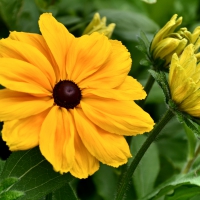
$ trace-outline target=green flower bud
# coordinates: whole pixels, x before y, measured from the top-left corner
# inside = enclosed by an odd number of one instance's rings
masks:
[[[91,22],[89,24],[85,29],[83,33],[83,35],[87,34],[89,35],[93,33],[93,32],[97,32],[102,33],[109,38],[110,38],[114,30],[115,26],[115,25],[116,24],[112,23],[107,26],[106,25],[106,17],[103,17],[101,20],[99,13],[95,13],[93,18]]]

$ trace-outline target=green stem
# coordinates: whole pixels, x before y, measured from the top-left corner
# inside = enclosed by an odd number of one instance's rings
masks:
[[[193,158],[188,161],[186,166],[185,167],[182,173],[184,174],[188,173],[195,160],[196,159],[200,152],[200,146],[198,146],[198,147]]]
[[[154,128],[142,146],[139,150],[131,164],[128,168],[126,172],[125,172],[120,184],[119,185],[119,186],[115,200],[122,200],[124,196],[128,186],[130,180],[134,172],[140,161],[151,144],[155,139],[163,128],[170,120],[174,115],[174,114],[171,110],[167,110],[167,111],[157,124],[156,124]]]
[[[155,79],[151,76],[153,75],[149,75],[148,79],[144,88],[145,92],[146,90],[147,95],[148,95],[155,81]],[[146,98],[138,102],[138,105],[141,107],[143,107],[146,99],[148,98]]]

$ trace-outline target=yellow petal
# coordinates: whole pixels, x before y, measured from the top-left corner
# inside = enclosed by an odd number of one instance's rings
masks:
[[[194,54],[194,46],[195,45],[191,44],[187,46],[184,50],[180,57],[180,61],[179,61],[181,66],[184,68],[185,72],[187,75],[189,77],[194,74],[194,73],[196,69],[196,64],[197,60]]]
[[[196,46],[195,42],[196,43],[200,42],[197,40],[199,40],[200,32],[200,26],[197,26],[193,32],[192,34],[192,38],[191,43],[195,44]],[[198,44],[198,46],[199,46],[199,45]]]
[[[177,39],[171,38],[166,38],[162,40],[158,43],[156,48],[154,49],[153,54],[155,58],[160,58],[165,59],[165,57],[171,53],[175,52],[175,51],[181,42],[182,41]]]
[[[87,79],[90,75],[94,73],[105,63],[109,56],[111,51],[111,45],[107,37],[102,34],[96,33],[96,32],[90,35],[85,35],[79,38],[76,38],[73,42],[68,53],[66,65],[67,74],[68,74],[70,80],[74,80],[77,84],[78,83],[84,79]]]
[[[174,77],[178,77],[173,81],[175,82],[172,82],[172,86],[170,85],[171,92],[172,98],[177,104],[181,104],[184,100],[185,99],[193,93],[196,89],[196,85],[194,81],[189,77],[187,75],[183,67],[179,65],[177,65],[174,71]]]
[[[127,77],[122,85],[115,89],[97,89],[99,88],[91,89],[87,89],[87,88],[82,90],[82,95],[84,98],[88,98],[90,97],[95,98],[95,96],[112,99],[119,100],[137,100],[144,99],[146,96],[146,94],[141,84],[135,79],[129,76],[127,76]],[[106,99],[102,100],[105,101],[106,101]]]
[[[98,126],[103,129],[111,133],[113,133],[121,135],[134,135],[141,134],[145,132],[149,132],[153,127],[154,123],[149,114],[142,110],[138,105],[131,101],[121,101],[111,100],[109,99],[105,101],[103,101],[99,99],[86,98],[81,100],[81,106],[83,110],[83,111],[87,117],[89,119]]]
[[[73,164],[72,168],[70,171],[70,173],[74,176],[78,178],[86,178],[90,175],[94,174],[99,168],[99,161],[93,156],[91,154],[86,148],[81,140],[79,135],[78,134],[76,130],[75,132],[74,142],[75,148],[75,160]]]
[[[124,83],[122,84],[118,87],[115,89],[120,89],[118,90],[123,91],[132,96],[132,100],[140,100],[145,98],[146,97],[146,93],[143,89],[143,87],[137,80],[130,76],[127,76],[125,79]]]
[[[183,101],[179,107],[181,110],[193,110],[191,109],[197,110],[199,108],[200,102],[200,91],[198,90],[196,91],[191,94],[186,98]]]
[[[178,104],[182,104],[182,102],[192,94],[197,88],[195,81],[191,78],[195,72],[196,64],[196,58],[194,58],[193,47],[192,45],[188,45],[181,56],[180,61],[176,54],[173,55],[169,74],[169,84],[172,97],[173,100]]]
[[[24,61],[33,65],[37,68],[48,78],[49,83],[47,86],[49,87],[46,89],[51,90],[55,83],[56,82],[55,73],[51,65],[45,56],[37,49],[35,47],[25,43],[18,41],[7,39],[3,39],[1,40],[0,41],[0,56],[5,57],[13,58]]]
[[[166,64],[169,64],[171,62],[172,56],[174,52],[179,56],[180,56],[184,49],[187,45],[188,41],[184,38],[185,39],[181,39],[176,49],[172,52],[165,56]]]
[[[80,87],[83,88],[103,88],[101,89],[110,88],[114,88],[120,86],[125,80],[130,69],[132,61],[131,62],[130,54],[127,50],[126,47],[121,44],[121,42],[114,40],[108,40],[111,42],[112,48],[111,53],[108,59],[98,71],[86,79],[85,79],[79,83]]]
[[[155,36],[152,42],[151,47],[151,51],[153,50],[158,43],[160,41],[164,38],[169,34],[173,32],[182,22],[182,17],[179,17],[177,20],[177,16],[179,15],[175,14],[174,14],[170,20],[171,21],[168,21],[162,29],[158,31],[158,32]]]
[[[60,79],[60,76],[57,64],[54,59],[53,56],[50,51],[42,35],[31,33],[20,32],[12,31],[14,32],[10,32],[9,38],[13,40],[20,41],[24,43],[28,44],[34,47],[40,51],[49,61],[50,62],[52,67],[53,67],[57,78],[57,83]]]
[[[66,78],[66,72],[65,67],[66,65],[67,53],[70,48],[72,42],[74,38],[74,36],[68,32],[64,25],[56,21],[56,19],[49,13],[45,13],[40,16],[39,24],[40,30],[52,54],[59,68],[60,74],[60,79],[62,79],[62,80]]]
[[[47,110],[43,112],[29,117],[17,120],[13,120],[4,122],[2,133],[2,137],[5,142],[6,140],[6,143],[11,151],[23,150],[27,150],[32,148],[38,145],[39,141],[39,134],[41,127],[42,124],[45,117],[48,112],[48,110]]]
[[[111,134],[101,129],[96,126],[89,120],[87,118],[84,114],[81,109],[74,109],[74,114],[76,126],[80,137],[83,143],[91,154],[97,158],[100,161],[105,164],[110,165],[114,167],[117,167],[127,162],[128,158],[131,157],[131,156],[128,145],[126,141],[123,136],[115,135],[116,134]]]
[[[54,106],[50,111],[44,121],[42,125],[41,131],[39,137],[39,144],[41,152],[46,159],[53,165],[55,171],[57,171],[61,172],[61,173],[70,171],[73,165],[74,161],[74,156],[75,152],[74,145],[74,137],[75,127],[72,120],[72,116],[70,114],[65,108],[61,108],[57,106]]]
[[[19,60],[11,58],[0,58],[0,83],[7,88],[13,90],[21,92],[24,92],[32,94],[37,94],[45,96],[52,96],[52,88],[46,76],[39,69],[32,65],[26,62]]]
[[[195,107],[188,109],[189,108],[184,109],[184,111],[191,115],[191,116],[199,118],[200,116],[200,106],[198,105],[195,106]]]
[[[17,92],[6,89],[2,89],[1,91],[0,89],[0,121],[14,120],[19,119],[25,118],[30,116],[38,114],[53,106],[54,100],[48,97],[44,98],[40,98],[29,95],[29,94]]]
[[[179,76],[178,67],[179,65],[180,67],[179,60],[177,54],[173,54],[170,67],[169,76],[169,83],[171,94],[173,95],[174,92],[178,86],[180,86],[184,80],[185,79],[181,76]]]

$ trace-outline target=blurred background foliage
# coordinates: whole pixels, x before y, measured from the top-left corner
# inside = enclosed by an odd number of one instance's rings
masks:
[[[61,22],[76,36],[81,36],[82,32],[93,16],[95,12],[99,12],[101,17],[106,16],[108,23],[116,23],[116,27],[113,34],[113,38],[120,40],[130,51],[133,61],[132,67],[130,74],[144,85],[148,76],[148,68],[139,64],[144,55],[136,48],[138,44],[137,36],[143,31],[151,41],[154,34],[176,13],[180,16],[183,16],[183,22],[181,26],[186,27],[191,31],[200,24],[200,0],[158,0],[153,4],[149,4],[139,0],[57,0],[0,0],[0,38],[6,38],[12,30],[39,33],[38,22],[40,14],[44,12],[51,12],[57,20]],[[134,185],[130,185],[126,199],[140,199],[149,193],[153,195],[158,185],[180,173],[184,167],[186,162],[190,157],[189,152],[192,140],[189,135],[188,130],[184,129],[183,125],[179,123],[174,118],[167,126],[157,140],[151,147],[143,159],[132,179]],[[81,200],[112,200],[113,196],[116,192],[117,183],[122,167],[115,169],[101,164],[101,169],[90,178],[82,180],[75,180],[72,184]],[[158,85],[155,84],[146,102],[144,109],[149,112],[156,122],[159,119],[166,108],[163,99],[163,95]],[[200,198],[195,185],[181,185],[176,187],[171,185],[170,190],[162,189],[163,194],[168,194],[167,197],[160,199],[175,199],[181,195],[181,191],[189,189],[191,196],[182,198],[195,200]],[[131,149],[133,156],[135,155],[137,150],[147,136],[143,135],[132,138]],[[2,140],[0,143],[0,155],[2,159],[6,159],[7,150]],[[152,199],[151,195],[145,199]],[[195,149],[195,143],[192,149]],[[197,158],[197,167],[199,162]]]

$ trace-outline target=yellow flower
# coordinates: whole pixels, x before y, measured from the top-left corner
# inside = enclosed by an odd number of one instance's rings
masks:
[[[4,125],[2,135],[7,144],[12,151],[29,149],[39,145],[40,150],[43,155],[53,166],[54,170],[62,173],[69,172],[76,177],[81,178],[85,178],[97,171],[99,167],[99,161],[108,165],[115,167],[124,164],[131,155],[128,145],[123,135],[137,135],[151,130],[154,124],[149,114],[143,111],[133,100],[143,99],[146,95],[140,83],[135,79],[127,75],[130,69],[131,63],[130,55],[126,48],[118,41],[109,40],[104,34],[95,33],[76,38],[60,23],[59,23],[49,14],[45,13],[40,16],[39,25],[42,35],[20,32],[11,32],[9,38],[0,40],[0,83],[7,88],[0,91],[0,120],[4,121]]]
[[[89,24],[85,29],[83,33],[83,35],[86,34],[90,35],[91,34],[94,32],[102,33],[108,37],[109,38],[110,38],[114,30],[115,26],[115,25],[116,24],[112,23],[107,26],[106,25],[106,17],[103,17],[101,20],[99,13],[95,13],[93,18],[91,22]]]
[[[196,27],[194,31],[192,32],[194,33],[188,32],[186,28],[179,29],[181,30],[179,32],[181,36],[186,38],[187,39],[189,44],[194,44],[194,49],[195,55],[199,63],[200,59],[200,53],[198,53],[200,45],[200,26],[199,26],[197,27]]]
[[[193,44],[189,44],[185,49],[179,58],[177,54],[175,53],[172,57],[169,74],[169,85],[172,98],[172,99],[176,104],[180,110],[189,114],[192,116],[196,117],[200,117],[200,68],[200,64],[197,64],[197,59],[194,53],[195,49]]]
[[[200,46],[200,38],[199,40],[200,32],[200,27],[196,28],[193,33],[189,32],[186,28],[181,28],[176,32],[174,32],[177,27],[182,23],[182,17],[177,18],[177,14],[176,14],[169,20],[171,21],[167,22],[165,26],[157,33],[153,39],[151,44],[150,51],[152,53],[153,59],[157,59],[159,58],[165,60],[165,66],[168,66],[171,60],[173,54],[175,53],[178,55],[180,55],[184,49],[188,44],[194,44],[195,46],[195,52],[197,53],[198,50]]]

